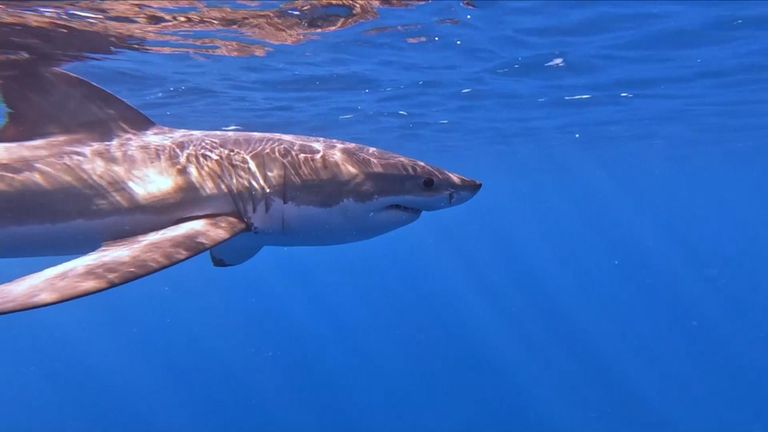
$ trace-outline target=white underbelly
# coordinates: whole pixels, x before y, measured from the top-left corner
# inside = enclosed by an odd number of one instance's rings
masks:
[[[100,247],[103,242],[144,234],[162,229],[177,223],[179,220],[211,214],[226,214],[235,211],[231,199],[225,195],[207,198],[185,206],[181,206],[171,211],[155,211],[149,209],[100,218],[71,220],[53,224],[44,224],[12,226],[13,225],[0,226],[0,258],[76,255],[88,253]]]
[[[274,204],[270,212],[265,212],[263,206],[259,206],[251,219],[260,243],[267,246],[317,246],[342,244],[369,239],[405,225],[416,220],[420,216],[393,211],[385,212],[379,210],[386,205],[378,203],[362,203],[346,200],[333,207],[327,208],[278,203]]]
[[[170,225],[175,221],[169,219],[150,215],[139,216],[117,216],[103,219],[91,220],[77,220],[54,224],[0,227],[0,258],[46,256],[74,255],[87,253],[96,249],[105,241],[128,237],[157,230]]]

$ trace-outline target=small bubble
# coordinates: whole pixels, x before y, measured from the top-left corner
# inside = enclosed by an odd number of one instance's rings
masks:
[[[564,66],[565,64],[565,62],[563,58],[556,58],[552,60],[545,64],[545,66],[558,67]]]

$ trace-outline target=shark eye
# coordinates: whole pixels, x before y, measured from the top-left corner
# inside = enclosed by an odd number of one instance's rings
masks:
[[[422,184],[425,188],[429,189],[435,186],[435,181],[434,179],[430,177],[427,177],[423,179]]]

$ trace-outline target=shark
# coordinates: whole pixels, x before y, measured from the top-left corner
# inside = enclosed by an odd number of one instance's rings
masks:
[[[481,188],[481,183],[420,161],[379,149],[333,139],[285,134],[236,131],[202,131],[175,129],[158,125],[128,103],[86,79],[55,67],[19,69],[0,72],[0,95],[7,111],[0,133],[0,258],[72,256],[71,260],[0,285],[0,315],[68,301],[131,282],[207,251],[214,267],[227,267],[244,263],[266,246],[316,246],[341,244],[373,238],[416,221],[421,214],[467,203]]]

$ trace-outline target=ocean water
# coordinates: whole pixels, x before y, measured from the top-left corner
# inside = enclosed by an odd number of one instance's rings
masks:
[[[396,151],[481,180],[485,186],[473,200],[456,208],[424,215],[416,223],[373,240],[334,247],[266,248],[245,265],[213,269],[206,254],[117,289],[59,305],[0,317],[0,431],[315,431],[768,431],[768,203],[768,119],[768,4],[727,2],[476,2],[474,9],[455,1],[437,1],[411,8],[381,8],[379,18],[293,45],[270,44],[267,56],[240,58],[122,51],[64,67],[123,97],[163,126],[216,130],[227,128],[333,137]],[[5,281],[62,261],[65,257],[1,260],[0,279]],[[384,32],[370,31],[385,26],[403,26]]]

